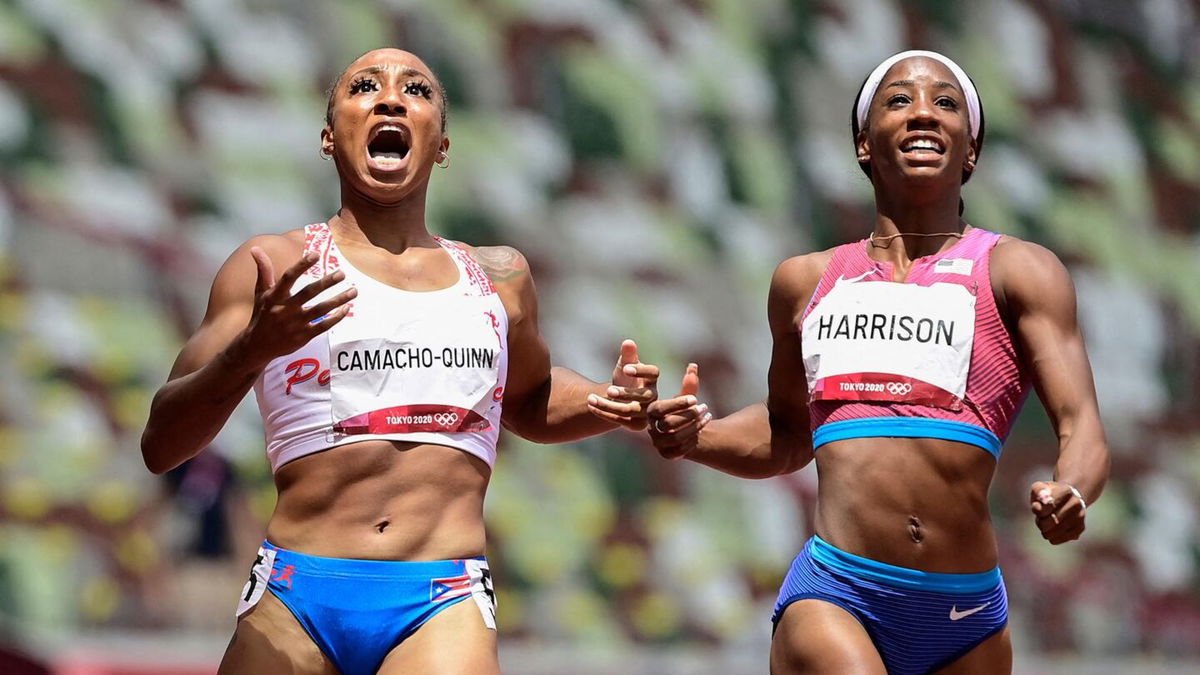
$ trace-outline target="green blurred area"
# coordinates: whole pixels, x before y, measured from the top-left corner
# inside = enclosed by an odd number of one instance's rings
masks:
[[[1200,656],[1200,274],[1200,94],[1197,9],[1190,3],[857,2],[643,0],[337,3],[14,0],[0,6],[0,614],[31,630],[146,629],[166,632],[224,630],[274,496],[254,405],[241,407],[200,465],[161,479],[144,471],[137,444],[152,396],[202,312],[210,281],[219,263],[247,237],[326,219],[337,206],[336,178],[317,153],[327,87],[343,65],[371,47],[390,43],[417,52],[438,71],[449,95],[452,163],[430,185],[430,221],[436,233],[475,244],[513,244],[530,259],[541,296],[542,326],[556,361],[604,379],[622,337],[637,337],[645,360],[663,365],[667,392],[690,360],[703,364],[705,399],[722,415],[763,397],[769,345],[764,308],[770,273],[783,258],[863,237],[872,227],[871,188],[854,161],[847,117],[856,89],[874,64],[905,47],[933,48],[955,57],[977,82],[988,120],[979,171],[964,190],[968,222],[1047,245],[1071,268],[1114,455],[1114,477],[1080,544],[1052,549],[1040,541],[1021,504],[1030,479],[1048,475],[1057,449],[1044,412],[1031,400],[1006,449],[991,496],[1011,598],[1028,651]],[[540,447],[505,437],[486,506],[502,630],[515,638],[619,651],[633,644],[761,648],[778,582],[809,531],[815,492],[813,471],[756,484],[658,458],[642,438],[616,434],[568,446]],[[1030,608],[1049,595],[1068,609],[1044,618]]]

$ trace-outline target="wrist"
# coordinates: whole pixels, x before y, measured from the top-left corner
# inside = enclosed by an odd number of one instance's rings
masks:
[[[1080,501],[1083,511],[1086,512],[1088,504],[1087,500],[1084,497],[1080,490],[1070,483],[1063,481],[1059,481],[1068,487],[1072,494]]]
[[[247,334],[243,331],[237,335],[221,353],[221,358],[224,368],[234,374],[250,375],[256,374],[265,368],[266,364],[270,361],[270,357],[257,354],[250,343]]]

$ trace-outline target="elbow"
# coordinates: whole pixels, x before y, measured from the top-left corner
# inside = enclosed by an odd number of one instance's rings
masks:
[[[143,460],[146,467],[150,472],[157,475],[161,475],[173,468],[160,458],[161,454],[157,451],[156,445],[148,428],[144,433],[141,440],[141,451]]]
[[[1100,470],[1096,483],[1094,499],[1098,498],[1104,489],[1111,473],[1111,454],[1105,444],[1100,464]]]
[[[548,444],[554,441],[548,438],[548,434],[542,433],[544,428],[534,424],[530,424],[527,420],[516,414],[509,415],[507,414],[502,418],[502,427],[509,432],[527,441],[540,444]],[[508,414],[508,409],[504,411]]]
[[[531,401],[527,399],[521,402],[514,402],[510,404],[507,400],[502,412],[501,425],[510,432],[523,439],[537,444],[551,444],[563,442],[570,439],[563,438],[561,433],[555,433],[556,425],[549,417],[549,412],[543,398],[535,398]]]
[[[175,460],[165,446],[166,442],[162,439],[148,426],[142,435],[140,447],[144,464],[149,471],[156,475],[162,475],[179,465],[181,461]]]

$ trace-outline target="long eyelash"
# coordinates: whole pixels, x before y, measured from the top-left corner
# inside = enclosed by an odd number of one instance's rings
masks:
[[[349,89],[349,93],[353,95],[365,91],[374,91],[378,88],[374,80],[366,77],[360,77],[351,83]]]
[[[433,91],[432,87],[427,83],[419,81],[409,81],[405,86],[406,91],[410,87],[416,87],[421,93],[423,97],[428,99],[431,98]]]

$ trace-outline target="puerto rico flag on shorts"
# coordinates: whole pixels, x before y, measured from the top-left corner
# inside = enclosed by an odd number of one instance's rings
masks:
[[[432,579],[430,589],[430,603],[436,603],[470,594],[472,589],[472,579],[468,574],[460,576]]]

